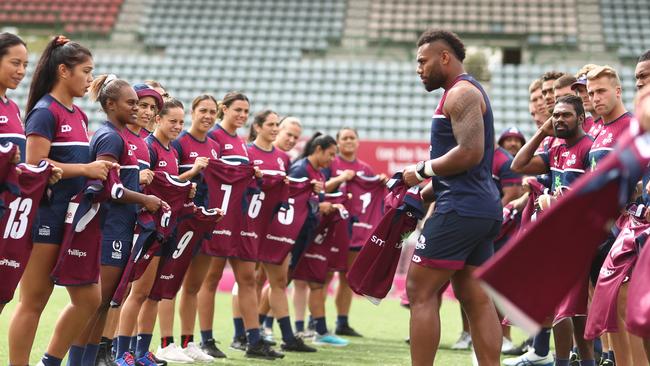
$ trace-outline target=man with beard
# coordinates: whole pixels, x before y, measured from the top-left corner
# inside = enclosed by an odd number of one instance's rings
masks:
[[[481,85],[464,71],[465,46],[455,33],[444,30],[432,29],[423,33],[418,42],[417,72],[428,92],[441,88],[446,91],[434,113],[432,122],[430,159],[406,168],[403,173],[403,181],[411,187],[435,175],[443,189],[436,188],[436,203],[433,215],[426,221],[408,273],[407,290],[411,310],[410,331],[412,365],[433,365],[440,335],[439,300],[437,293],[450,280],[469,320],[472,340],[479,364],[489,366],[498,366],[501,343],[501,332],[495,306],[473,276],[473,271],[493,255],[493,241],[500,229],[502,210],[498,192],[490,173],[494,150],[494,129],[492,112],[489,100]]]

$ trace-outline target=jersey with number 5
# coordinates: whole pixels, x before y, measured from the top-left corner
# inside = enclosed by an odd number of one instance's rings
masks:
[[[211,159],[202,173],[208,188],[208,208],[219,208],[224,212],[224,217],[215,227],[211,240],[206,241],[203,250],[208,255],[220,257],[233,257],[243,259],[255,260],[257,258],[239,258],[247,255],[242,249],[240,233],[243,227],[243,223],[247,214],[249,204],[246,193],[254,178],[254,167],[248,163],[226,161],[221,159]]]
[[[22,172],[19,176],[20,194],[8,190],[2,193],[6,207],[4,214],[0,221],[0,276],[0,303],[7,303],[13,296],[14,291],[24,271],[31,252],[32,244],[31,227],[34,223],[40,202],[44,194],[53,166],[43,160],[38,166],[23,164],[18,165]]]
[[[170,251],[161,259],[153,286],[149,296],[150,299],[158,301],[162,299],[173,299],[176,295],[182,284],[184,276],[196,251],[204,239],[210,236],[215,226],[220,215],[216,209],[207,210],[203,207],[199,207],[194,213],[194,205],[192,209],[182,214],[174,234],[170,239]]]
[[[305,178],[288,178],[290,183],[289,188],[289,195],[287,201],[274,215],[268,230],[260,244],[258,255],[259,261],[274,264],[281,264],[285,259],[291,250],[300,231],[307,217],[309,210],[309,201],[313,193],[313,189],[309,179]]]

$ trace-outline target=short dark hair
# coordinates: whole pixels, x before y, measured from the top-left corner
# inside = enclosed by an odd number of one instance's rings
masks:
[[[543,74],[540,79],[544,82],[547,81],[552,80],[556,80],[563,76],[565,73],[553,70],[552,71],[548,71]]]
[[[420,37],[417,43],[418,48],[419,47],[426,44],[441,40],[448,44],[448,45],[453,51],[456,57],[462,62],[466,56],[466,52],[465,47],[463,43],[458,36],[453,32],[441,29],[432,28],[425,31]]]
[[[579,117],[582,116],[584,117],[585,113],[582,100],[581,98],[575,95],[566,95],[557,99],[556,104],[556,105],[560,103],[567,104],[569,104],[573,106],[577,116]]]
[[[577,81],[576,77],[572,75],[568,74],[563,74],[560,78],[556,79],[553,86],[557,89],[560,89],[571,85]]]
[[[639,58],[637,63],[643,62],[646,61],[650,61],[650,48],[648,51],[647,49],[644,53],[643,52]]]

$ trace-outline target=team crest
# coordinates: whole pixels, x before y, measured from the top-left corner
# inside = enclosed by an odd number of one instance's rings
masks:
[[[285,167],[283,159],[282,159],[278,157],[277,160],[277,162],[279,166],[280,170],[284,171],[286,170]]]
[[[211,153],[214,159],[218,159],[218,156],[217,152],[213,149],[211,149]]]

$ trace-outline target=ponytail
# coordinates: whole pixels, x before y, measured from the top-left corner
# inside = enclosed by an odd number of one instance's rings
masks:
[[[332,137],[328,135],[324,135],[324,134],[320,132],[316,132],[310,139],[306,144],[303,152],[300,156],[300,158],[305,158],[311,155],[315,152],[317,147],[320,147],[323,151],[331,146],[336,146],[336,140]]]
[[[248,97],[244,94],[240,92],[235,91],[231,91],[224,96],[222,100],[217,103],[217,120],[222,120],[224,115],[223,107],[231,107],[232,103],[238,100],[243,100],[250,104]]]
[[[50,41],[43,52],[40,58],[33,75],[28,98],[26,113],[30,112],[41,98],[52,90],[58,80],[58,66],[62,64],[70,69],[92,58],[91,52],[85,47],[75,42],[70,41],[64,36],[57,36]]]
[[[109,99],[116,101],[120,98],[120,92],[122,87],[130,87],[129,83],[121,79],[117,78],[117,76],[113,74],[107,75],[108,74],[103,74],[94,79],[90,87],[90,100],[99,102],[105,112],[107,113],[106,104]]]

